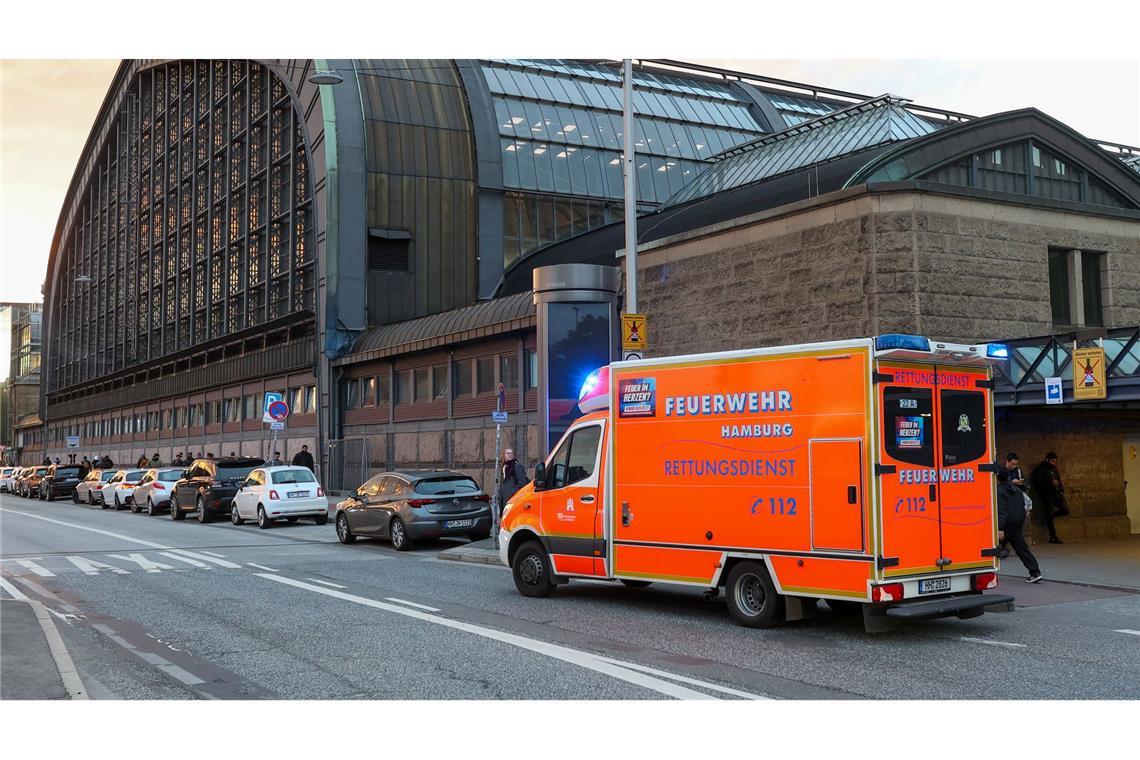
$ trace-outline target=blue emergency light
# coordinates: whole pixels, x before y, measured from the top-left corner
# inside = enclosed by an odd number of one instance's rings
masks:
[[[583,383],[579,393],[579,400],[581,400],[593,390],[597,384],[599,371],[594,369],[587,377]]]
[[[876,337],[875,342],[876,350],[897,350],[895,349],[930,352],[930,344],[928,339],[922,336],[903,334],[884,334]]]
[[[1009,348],[1004,344],[997,343],[987,344],[986,353],[987,357],[998,359],[1009,359]]]

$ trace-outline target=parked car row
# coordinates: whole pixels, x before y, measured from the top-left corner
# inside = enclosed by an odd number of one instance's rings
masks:
[[[176,522],[193,513],[202,524],[227,515],[235,526],[254,521],[262,528],[270,528],[275,521],[311,518],[320,526],[328,522],[328,501],[322,487],[309,467],[293,465],[269,466],[261,458],[231,457],[193,460],[188,467],[97,469],[85,471],[77,464],[0,469],[0,490],[46,501],[69,496],[73,502],[117,510],[124,508],[154,516],[166,511]],[[389,539],[396,550],[404,551],[420,540],[457,536],[480,540],[491,535],[490,498],[471,477],[451,470],[402,470],[377,474],[336,505],[335,524],[338,540],[349,545],[359,538]]]

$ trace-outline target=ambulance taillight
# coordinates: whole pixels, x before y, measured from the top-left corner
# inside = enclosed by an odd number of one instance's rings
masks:
[[[872,601],[876,603],[884,602],[899,601],[903,599],[903,583],[892,583],[876,586],[872,586],[871,591]]]
[[[972,586],[974,590],[979,591],[996,588],[998,585],[998,581],[996,573],[983,573],[972,576]]]

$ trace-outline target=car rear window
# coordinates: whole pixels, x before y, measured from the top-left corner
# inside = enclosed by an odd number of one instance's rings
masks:
[[[315,477],[308,469],[300,468],[295,469],[276,471],[272,473],[272,483],[277,484],[304,483],[311,483],[316,482]]]
[[[101,473],[100,480],[105,483],[111,480],[117,473],[114,471],[106,471]]]
[[[181,479],[182,470],[171,470],[158,473],[158,480],[165,482],[174,482]]]
[[[139,470],[135,471],[131,471],[126,474],[125,479],[126,481],[135,482],[141,480],[145,476],[146,472],[145,470]]]
[[[61,467],[56,469],[55,473],[55,477],[75,477],[80,474],[81,468],[77,466],[72,467]]]
[[[476,493],[481,489],[471,478],[464,476],[453,476],[422,479],[415,484],[415,489],[417,493],[429,495],[442,495]]]
[[[260,465],[254,464],[240,466],[219,466],[217,472],[217,479],[222,481],[248,477],[247,476]]]

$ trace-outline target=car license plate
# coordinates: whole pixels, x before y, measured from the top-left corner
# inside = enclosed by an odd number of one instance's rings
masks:
[[[288,497],[291,498],[297,498],[306,497],[309,495],[307,491],[300,492],[289,492]]]
[[[462,520],[452,520],[444,523],[444,528],[461,528],[474,526],[475,519],[464,519]]]
[[[922,594],[949,591],[951,590],[951,578],[938,578],[936,579],[919,580],[919,593]]]

